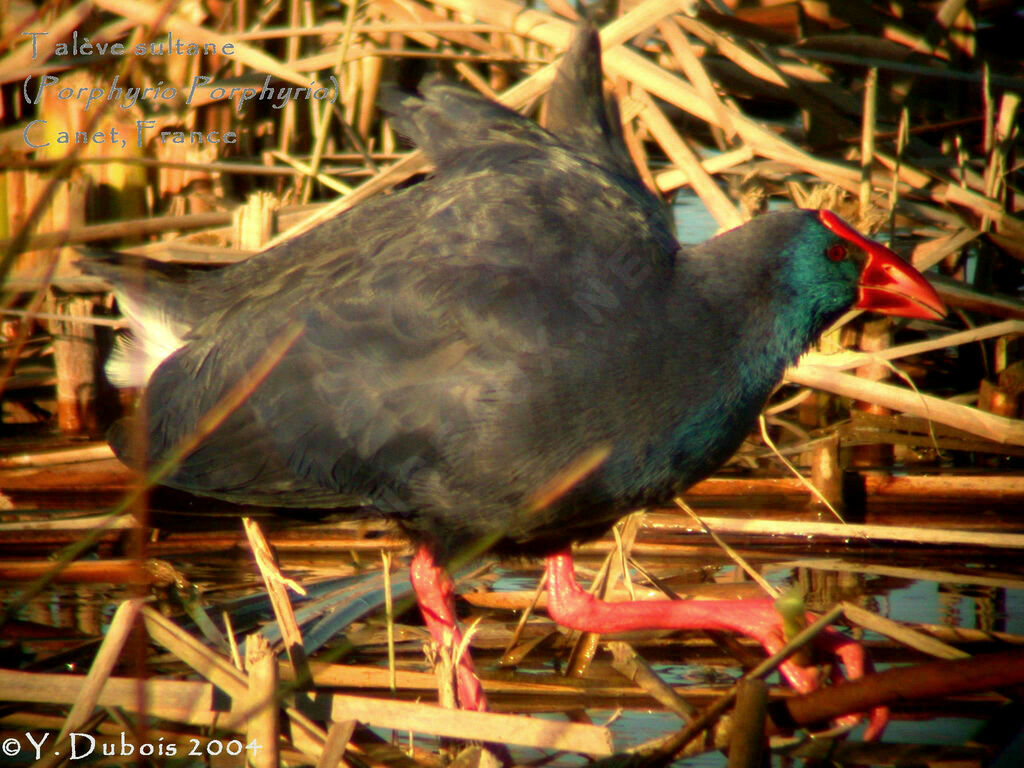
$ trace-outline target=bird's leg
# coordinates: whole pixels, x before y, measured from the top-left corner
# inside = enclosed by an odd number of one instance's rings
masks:
[[[778,614],[771,599],[650,601],[604,602],[585,592],[576,581],[571,553],[566,551],[547,557],[548,612],[558,624],[584,632],[609,633],[655,629],[674,630],[704,629],[733,631],[756,639],[770,655],[781,649],[785,643]],[[840,658],[850,679],[862,677],[869,663],[861,646],[835,630],[828,629],[817,637],[817,644]],[[817,688],[821,682],[817,669],[801,667],[789,660],[780,665],[780,671],[797,691],[808,692]],[[888,712],[884,707],[872,711],[867,737],[879,735],[887,720]],[[858,718],[854,717],[840,722],[855,722]]]
[[[410,565],[411,582],[427,627],[435,643],[441,647],[458,649],[462,642],[462,634],[457,625],[454,603],[454,584],[445,569],[437,564],[429,548],[421,545],[417,550]],[[460,707],[468,710],[487,711],[487,698],[476,675],[468,648],[461,653],[456,661],[457,693]]]

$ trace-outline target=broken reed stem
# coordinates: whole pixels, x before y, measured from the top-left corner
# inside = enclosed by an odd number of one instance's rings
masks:
[[[875,152],[875,128],[877,108],[878,82],[878,71],[877,67],[871,67],[868,71],[865,79],[863,105],[861,147],[861,179],[859,191],[859,214],[862,221],[868,217],[870,211],[872,186],[871,177],[871,169]]]
[[[765,417],[762,413],[759,417],[759,426],[762,439],[776,457],[811,493],[817,500],[827,507],[836,519],[842,523],[846,523],[842,516],[820,490],[811,482],[780,452],[768,433]]]
[[[336,114],[330,104],[313,101],[310,106],[314,117],[315,133],[312,156],[308,165],[310,176],[321,180],[325,177],[319,173],[320,164],[329,133],[328,128],[330,118]],[[343,75],[345,57],[351,44],[355,22],[357,7],[357,0],[350,0],[348,7],[348,12],[342,32],[342,38],[338,48],[338,57],[333,70],[335,76],[340,81]],[[312,185],[307,181],[303,188],[302,196],[303,202],[308,202],[312,192]],[[335,189],[342,194],[346,194],[352,190],[348,186],[342,185],[343,191]]]
[[[622,641],[609,641],[607,647],[614,657],[612,664],[615,669],[643,689],[653,698],[680,718],[684,723],[690,721],[699,714],[697,709],[688,702],[669,685],[665,683],[657,673],[631,645]]]
[[[574,630],[570,636],[575,638],[565,665],[565,676],[570,677],[582,677],[588,668],[595,655],[600,639],[600,633]],[[616,545],[611,548],[605,557],[599,570],[592,581],[589,592],[600,600],[604,598],[618,576],[618,564],[621,560],[621,538],[618,538]]]
[[[736,129],[733,127],[729,108],[722,102],[706,70],[679,26],[672,18],[666,18],[658,22],[658,28],[676,60],[690,81],[716,114],[721,130],[727,140],[731,141],[736,135]]]
[[[622,124],[622,137],[635,167],[644,183],[651,193],[657,194],[657,186],[647,161],[647,156],[643,143],[638,135],[633,120],[624,120]],[[620,76],[615,79],[616,96],[620,104],[627,100],[629,88],[626,78]],[[649,124],[647,124],[648,130],[651,130]]]
[[[889,241],[891,245],[895,240],[896,216],[896,210],[899,200],[899,180],[904,158],[903,154],[909,137],[909,111],[905,106],[900,113],[900,120],[897,135],[897,148],[889,201]]]
[[[242,670],[244,667],[237,640],[229,613],[226,610],[222,612],[222,617],[224,624],[224,634],[227,641],[231,659],[237,669]]]
[[[990,154],[994,147],[994,133],[995,117],[994,100],[991,85],[991,75],[988,61],[984,61],[982,73],[982,94],[984,114],[983,141],[983,150],[986,154]]]
[[[710,536],[721,549],[739,566],[769,595],[773,598],[779,598],[780,592],[773,586],[737,552],[723,540],[712,530],[705,523],[687,503],[677,496],[673,501],[694,520],[706,534]]]
[[[730,737],[728,756],[728,768],[755,768],[762,765],[762,756],[765,745],[765,723],[767,715],[768,695],[767,684],[762,680],[744,679],[739,684]]]
[[[712,178],[704,170],[698,157],[675,129],[655,102],[648,94],[640,92],[640,99],[644,105],[644,110],[640,113],[640,117],[656,140],[675,165],[686,173],[694,190],[714,217],[722,229],[732,229],[743,224],[743,218],[733,203]],[[655,190],[658,185],[651,179]]]
[[[534,591],[530,603],[524,608],[514,631],[502,654],[500,662],[502,666],[515,664],[518,658],[512,656],[512,652],[519,643],[523,631],[529,618],[533,613],[546,588],[548,576],[546,569],[542,574]]]
[[[119,659],[125,644],[143,605],[142,599],[130,599],[121,603],[116,612],[85,679],[82,689],[64,723],[58,736],[58,741],[63,740],[71,732],[79,729],[91,715],[96,706],[101,691]]]
[[[615,549],[619,557],[617,567],[624,585],[629,593],[632,599],[635,599],[635,592],[628,565],[629,555],[628,551],[632,546],[632,541],[629,542],[629,546],[624,545],[622,533],[620,531],[620,524],[616,524],[612,530],[616,545]],[[614,578],[610,582],[614,584]]]
[[[278,568],[269,545],[256,522],[250,518],[243,517],[242,522],[279,626],[285,648],[291,664],[294,678],[299,686],[308,685],[312,677],[303,647],[302,636],[285,586],[290,587],[300,594],[306,593],[295,581],[284,576]]]
[[[918,416],[977,435],[996,442],[1018,445],[1024,445],[1024,421],[1000,416],[933,396],[915,393],[904,387],[873,381],[866,381],[854,375],[831,370],[819,365],[801,365],[786,372],[786,379],[791,382],[823,390],[846,397],[870,402],[914,416]]]
[[[358,722],[352,718],[343,720],[335,720],[330,724],[321,755],[315,768],[350,768],[351,764],[343,759],[345,751],[353,735]]]
[[[259,749],[253,749],[247,759],[253,768],[277,768],[279,761],[278,741],[280,732],[279,725],[278,707],[273,695],[278,686],[278,667],[275,655],[264,637],[255,632],[245,638],[245,667],[248,677],[249,701],[264,701],[263,705],[248,718],[246,725],[246,739],[248,743],[258,745]]]
[[[1024,335],[1024,320],[1007,320],[1001,322],[980,326],[967,330],[948,334],[924,341],[905,344],[868,353],[864,352],[843,352],[836,354],[807,353],[800,361],[800,365],[817,365],[837,371],[842,371],[861,366],[869,362],[891,361],[904,357],[921,354],[928,351],[973,343],[991,338],[1017,334]]]
[[[935,638],[915,630],[900,623],[879,615],[848,602],[842,603],[844,614],[849,621],[863,628],[891,638],[906,646],[941,659],[969,658],[970,654]]]
[[[394,609],[391,582],[391,569],[392,553],[386,550],[381,550],[381,555],[383,566],[385,609],[387,636],[387,646],[389,677],[389,687],[392,692],[397,691],[394,620]]]
[[[63,322],[68,322],[69,318],[67,314],[39,312],[32,312],[27,310],[9,309],[0,309],[0,315],[7,316],[22,317],[28,321],[37,320],[49,320]],[[105,318],[82,315],[74,317],[74,322],[78,324],[107,327],[115,329],[125,328],[128,324],[126,320],[122,319]]]

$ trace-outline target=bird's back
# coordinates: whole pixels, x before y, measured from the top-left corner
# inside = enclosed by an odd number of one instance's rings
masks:
[[[156,462],[195,436],[204,416],[223,404],[282,336],[298,327],[299,335],[250,394],[185,456],[167,484],[244,503],[317,507],[372,506],[427,537],[444,528],[453,543],[505,526],[511,538],[527,542],[537,521],[517,518],[526,499],[593,444],[610,439],[629,417],[609,415],[621,405],[606,397],[616,390],[624,349],[642,350],[671,280],[677,249],[667,212],[623,163],[624,150],[604,125],[584,137],[565,128],[579,149],[513,112],[453,86],[441,85],[391,101],[404,125],[438,166],[430,178],[406,189],[369,201],[306,233],[247,261],[205,276],[190,275],[185,288],[162,286],[161,312],[182,344],[147,377],[147,455],[134,455],[131,424],[125,422],[112,432],[117,451],[132,463]],[[598,78],[586,92],[561,91],[563,101],[605,109]],[[118,286],[124,303],[142,304],[152,297],[131,294],[130,282]],[[593,57],[596,38],[591,34],[569,56]],[[108,266],[101,273],[116,284],[120,276]]]

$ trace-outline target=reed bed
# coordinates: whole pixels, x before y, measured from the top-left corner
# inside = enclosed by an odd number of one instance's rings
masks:
[[[404,543],[369,525],[272,531],[275,552],[348,559],[350,567],[314,597],[300,597],[247,524],[270,600],[263,605],[259,585],[192,601],[174,558],[246,548],[241,532],[177,533],[147,541],[147,496],[95,437],[123,405],[95,374],[97,352],[117,324],[105,287],[74,269],[74,246],[119,248],[168,262],[232,263],[431,169],[376,108],[382,88],[441,73],[546,122],[544,97],[578,14],[565,0],[549,0],[545,10],[506,0],[352,0],[337,4],[233,2],[201,5],[110,0],[29,4],[0,0],[0,251],[4,456],[0,457],[0,580],[5,580],[3,643],[24,656],[0,671],[1,728],[30,752],[24,733],[49,734],[47,765],[67,758],[74,734],[153,748],[153,763],[435,766],[458,753],[452,742],[490,738],[531,749],[534,762],[576,752],[599,764],[653,765],[737,741],[725,712],[760,695],[752,682],[725,693],[666,685],[646,666],[660,640],[650,636],[612,645],[614,672],[584,676],[599,639],[566,638],[526,621],[535,595],[491,590],[488,574],[467,574],[464,605],[485,616],[473,647],[512,668],[537,647],[554,648],[583,678],[487,670],[484,682],[500,713],[467,713],[430,705],[445,674],[444,652],[434,673],[422,662],[423,633],[408,610],[408,584],[375,561],[378,550],[404,554]],[[849,315],[793,369],[730,471],[695,488],[689,498],[713,506],[722,495],[808,501],[810,491],[779,464],[784,456],[810,477],[823,504],[855,512],[835,470],[859,470],[868,499],[930,499],[1005,512],[1023,500],[1024,226],[1017,116],[1024,84],[1018,46],[1024,19],[1010,0],[881,3],[620,1],[598,8],[608,91],[618,98],[631,155],[649,184],[667,199],[694,194],[723,230],[776,205],[831,207],[926,270],[952,313],[944,323],[870,321]],[[981,570],[879,563],[861,549],[862,560],[747,551],[755,572],[787,562],[814,580],[848,573],[1020,590],[1020,527],[976,531],[953,525],[918,528],[705,517],[722,535],[840,537],[880,552],[894,540],[980,552]],[[874,682],[872,696],[973,697],[995,711],[1002,700],[993,690],[1023,682],[1020,635],[899,625],[840,599],[814,606],[892,639],[887,648],[939,657],[915,668],[921,689],[904,677]],[[644,591],[664,581],[644,576],[643,558],[709,557],[710,544],[691,540],[696,524],[677,510],[628,519],[612,540],[584,546],[599,580]],[[128,585],[116,614],[93,616],[74,640],[46,637],[47,622],[18,612],[53,581]],[[547,709],[576,713],[592,703],[666,707],[691,725],[628,751],[585,715],[554,720],[520,714]],[[822,740],[803,749],[853,763],[951,761],[977,765],[998,746],[867,745]],[[705,741],[688,742],[696,723],[715,727]],[[316,623],[335,611],[346,615],[327,630]],[[814,701],[813,713],[854,705]],[[32,513],[65,505],[77,514]],[[338,663],[354,650],[364,663]],[[375,618],[392,599],[389,622]]]

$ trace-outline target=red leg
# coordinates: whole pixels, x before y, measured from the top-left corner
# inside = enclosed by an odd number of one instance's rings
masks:
[[[606,603],[597,599],[582,590],[576,582],[571,554],[567,551],[547,557],[548,588],[548,612],[558,624],[585,632],[610,633],[649,629],[707,629],[731,631],[755,638],[770,655],[782,648],[784,643],[778,614],[771,599],[699,601],[695,600]],[[851,678],[862,677],[869,664],[860,645],[838,632],[830,629],[818,636],[819,643],[840,658]],[[780,665],[780,671],[799,692],[809,692],[820,685],[818,669],[799,667],[790,660]],[[867,737],[880,735],[887,719],[887,710],[881,708],[872,712]],[[842,722],[857,722],[855,716]]]
[[[435,562],[433,555],[427,547],[420,545],[413,558],[410,568],[411,582],[417,597],[420,609],[434,642],[444,648],[457,648],[462,640],[462,635],[457,624],[453,598],[454,584],[445,570]],[[460,657],[456,665],[457,690],[460,707],[468,710],[487,711],[487,700],[479,680],[476,675],[471,657],[467,649]]]

